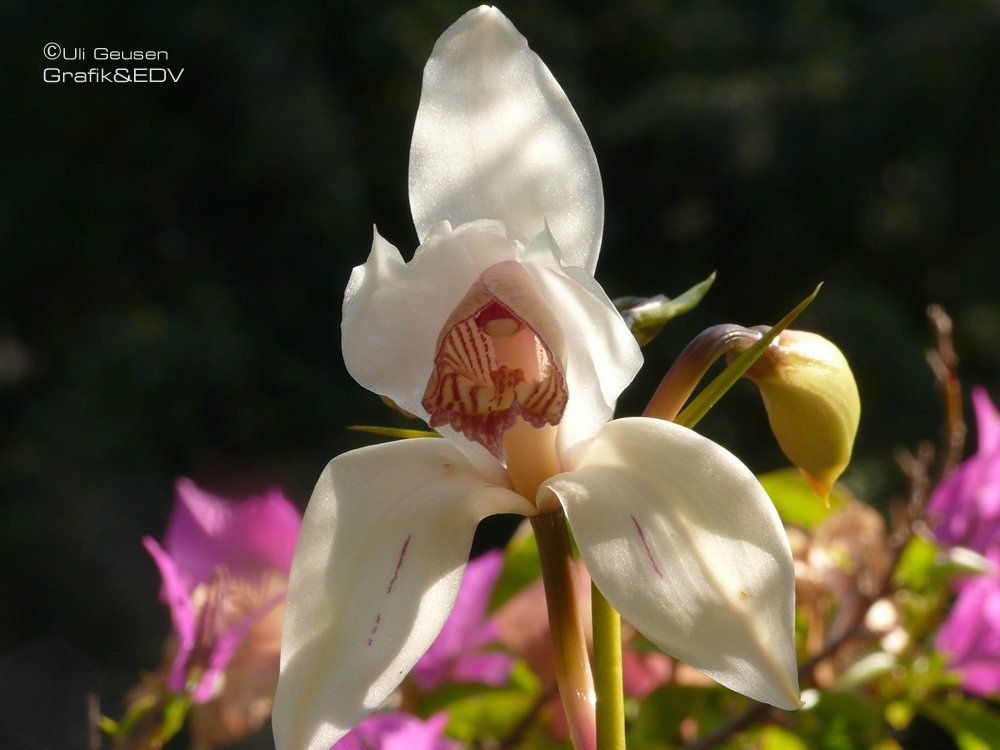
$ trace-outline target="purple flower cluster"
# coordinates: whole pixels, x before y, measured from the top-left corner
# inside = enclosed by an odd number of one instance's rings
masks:
[[[220,678],[251,631],[283,604],[294,546],[301,522],[300,514],[278,489],[239,503],[212,496],[195,485],[191,480],[183,478],[176,483],[176,500],[162,546],[149,536],[142,541],[159,568],[163,582],[161,595],[170,609],[177,649],[166,684],[174,692],[188,692],[195,703],[205,703],[218,696],[223,682]],[[277,676],[276,653],[269,655],[263,667],[275,680]],[[280,611],[273,623],[280,633]]]
[[[946,620],[937,634],[936,645],[948,658],[949,665],[961,674],[962,686],[971,693],[990,697],[1000,692],[1000,416],[984,389],[976,388],[972,395],[978,431],[978,451],[937,487],[930,500],[929,511],[936,520],[934,531],[939,542],[948,547],[964,547],[980,554],[992,564],[989,572],[960,581],[956,586],[957,598]]]

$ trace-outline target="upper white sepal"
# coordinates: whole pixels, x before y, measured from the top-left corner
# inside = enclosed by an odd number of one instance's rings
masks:
[[[527,243],[542,230],[547,219],[562,249],[564,262],[594,273],[603,229],[603,192],[596,157],[582,124],[561,87],[538,56],[528,48],[527,41],[498,9],[482,6],[465,14],[440,37],[426,66],[410,154],[409,187],[411,209],[420,241],[441,221],[449,221],[455,226],[482,218],[502,221],[511,237]]]

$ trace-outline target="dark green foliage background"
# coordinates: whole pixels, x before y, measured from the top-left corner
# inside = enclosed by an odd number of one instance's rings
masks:
[[[0,184],[0,587],[0,655],[40,642],[67,644],[90,661],[111,714],[139,670],[154,667],[169,621],[157,597],[158,577],[139,540],[164,530],[175,477],[182,475],[233,498],[278,483],[304,508],[313,482],[330,456],[369,441],[344,429],[347,424],[396,421],[345,373],[339,350],[339,309],[349,270],[367,257],[373,223],[408,256],[416,244],[405,195],[407,156],[422,67],[437,36],[469,6],[453,1],[368,3],[156,2],[17,2],[4,4]],[[991,0],[724,2],[720,0],[511,1],[501,6],[560,80],[587,128],[602,167],[607,205],[604,247],[598,277],[611,295],[678,293],[717,269],[720,279],[701,308],[671,325],[647,351],[647,367],[621,402],[621,413],[637,413],[674,356],[694,333],[715,322],[772,323],[822,280],[827,285],[800,324],[839,342],[857,370],[865,410],[849,485],[876,504],[898,486],[891,451],[938,435],[941,409],[922,353],[931,341],[923,311],[934,301],[952,312],[965,382],[985,384],[1000,399],[1000,6]],[[167,50],[171,69],[185,69],[179,85],[43,84],[46,42],[72,47]],[[783,465],[751,386],[736,391],[704,422],[704,429],[761,471]],[[0,676],[9,687],[16,672],[9,658]]]

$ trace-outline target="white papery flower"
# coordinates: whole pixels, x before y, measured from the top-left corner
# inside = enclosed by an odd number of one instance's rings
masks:
[[[793,634],[794,578],[789,546],[776,512],[753,474],[727,450],[685,428],[653,418],[611,419],[616,399],[641,366],[640,348],[594,277],[603,224],[603,195],[596,158],[578,117],[557,82],[506,17],[485,5],[466,14],[440,37],[425,70],[410,159],[409,199],[421,243],[409,263],[376,232],[368,261],[354,270],[345,295],[342,333],[345,364],[358,382],[426,420],[445,436],[371,446],[339,455],[324,470],[306,512],[292,570],[273,723],[278,750],[326,750],[387,698],[430,645],[454,606],[476,526],[485,516],[499,513],[538,514],[563,508],[591,576],[606,598],[653,643],[735,690],[785,709],[799,706]]]

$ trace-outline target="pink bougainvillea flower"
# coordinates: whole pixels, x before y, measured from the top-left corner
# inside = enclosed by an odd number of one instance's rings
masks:
[[[978,436],[977,452],[935,488],[929,503],[928,510],[938,520],[933,531],[942,545],[967,547],[1000,564],[1000,415],[983,388],[975,388],[972,393]]]
[[[995,573],[986,575],[976,576],[962,583],[957,598],[947,619],[938,632],[935,645],[948,659],[949,666],[960,672],[962,686],[971,693],[990,698],[1000,693],[1000,574]]]
[[[335,744],[331,750],[460,750],[460,745],[442,736],[448,720],[447,714],[443,712],[433,715],[425,721],[411,715],[399,712],[376,713],[366,719],[342,739]]]
[[[937,634],[936,645],[947,657],[949,665],[960,673],[963,687],[974,695],[991,696],[1000,691],[1000,555],[1000,416],[985,390],[977,387],[972,393],[978,436],[977,452],[935,488],[928,506],[934,522],[934,532],[939,542],[948,547],[964,547],[985,556],[993,567],[991,572],[961,580],[956,585],[957,597],[947,618]]]
[[[162,546],[148,536],[142,540],[160,570],[163,581],[162,596],[170,607],[176,645],[166,684],[172,691],[188,693],[195,704],[205,704],[219,697],[225,689],[232,698],[254,706],[253,711],[266,719],[270,705],[269,695],[277,676],[278,645],[287,580],[301,519],[297,510],[278,489],[238,503],[222,499],[201,490],[189,479],[179,479],[176,486],[176,500]],[[241,673],[240,685],[228,685],[223,675],[232,667]],[[260,683],[266,686],[248,695],[245,687]]]
[[[421,689],[430,690],[447,681],[480,683],[493,686],[501,686],[507,682],[513,665],[513,657],[502,651],[487,649],[492,645],[500,643],[499,631],[495,622],[487,616],[487,609],[492,592],[503,568],[504,556],[500,550],[491,550],[469,562],[452,612],[435,641],[412,669],[412,676]]]
[[[345,295],[342,338],[346,367],[358,382],[435,426],[445,439],[413,439],[363,448],[334,458],[321,476],[307,510],[291,576],[273,724],[279,750],[326,750],[385,700],[431,645],[454,606],[476,526],[486,515],[565,512],[587,569],[606,598],[653,643],[735,690],[784,708],[799,707],[793,634],[794,574],[787,536],[766,493],[749,470],[724,448],[685,428],[655,418],[611,419],[617,397],[642,365],[638,344],[594,276],[603,226],[603,192],[593,147],[565,94],[527,42],[498,10],[482,6],[464,15],[440,37],[427,64],[410,154],[409,201],[421,243],[410,262],[376,232],[368,261],[354,270]]]

